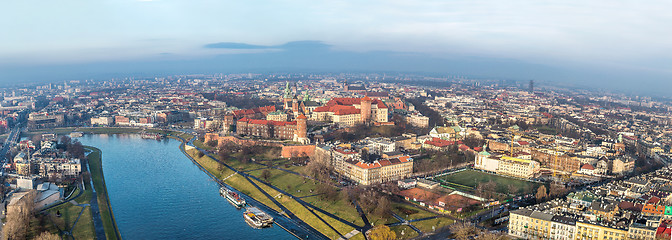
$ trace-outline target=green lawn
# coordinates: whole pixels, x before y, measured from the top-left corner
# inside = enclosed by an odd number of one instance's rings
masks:
[[[316,187],[313,180],[308,180],[303,184],[303,177],[288,173],[275,169],[269,169],[273,176],[268,180],[272,185],[284,190],[288,190],[294,194],[298,190],[303,190],[297,196],[311,195],[310,189]],[[335,232],[320,220],[306,208],[290,197],[284,196],[276,199],[281,204],[305,222],[324,234],[331,237],[338,236]],[[282,210],[246,179],[243,176],[236,174],[225,180],[225,182],[245,194],[278,211]],[[220,164],[208,156],[198,157],[196,148],[186,152],[207,170],[220,179],[228,177],[234,172],[226,167],[222,172],[218,170]],[[356,214],[356,210],[352,207],[341,202],[332,203],[321,201],[316,197],[314,203],[317,207],[328,206],[335,206],[324,210],[337,213]],[[344,235],[354,229],[338,221],[320,213],[316,213],[340,232]],[[236,160],[230,160],[226,162],[239,169],[256,169],[263,168],[263,166],[251,163],[241,163]],[[279,192],[265,185],[264,183],[252,180],[271,196],[278,196]],[[250,171],[250,175],[260,176],[263,170]]]
[[[351,222],[359,226],[365,225],[362,220],[355,207],[348,202],[344,200],[340,199],[336,201],[327,201],[323,200],[318,196],[312,196],[301,199],[315,206],[331,213],[343,219]]]
[[[113,221],[113,216],[112,211],[109,205],[109,199],[107,195],[107,190],[105,184],[102,166],[101,151],[96,148],[87,146],[86,148],[93,151],[88,155],[88,161],[91,172],[91,176],[94,185],[97,190],[97,200],[107,240],[108,239],[120,239],[120,233],[116,231],[114,226],[117,224]]]
[[[429,217],[436,216],[437,214],[424,210],[420,208],[400,203],[393,203],[392,206],[392,211],[403,218],[409,220],[424,218]],[[396,219],[392,218],[392,221],[387,223],[391,223],[398,222]]]
[[[270,184],[290,193],[295,196],[300,197],[312,195],[316,194],[316,192],[310,192],[311,189],[315,190],[320,183],[313,180],[309,179],[291,173],[271,168],[266,169],[261,169],[248,172],[249,174],[257,177],[261,179],[261,176],[264,171],[267,170],[271,173],[271,177],[267,180]],[[263,167],[258,165],[256,166]]]
[[[102,134],[108,134],[127,133],[138,133],[144,130],[137,128],[110,127],[101,127],[99,128],[80,128],[76,129],[76,131],[80,131],[85,133]]]
[[[431,232],[440,229],[453,223],[455,222],[451,219],[443,217],[438,218],[410,223],[419,229],[423,232]],[[435,227],[434,229],[431,227]]]
[[[72,233],[76,239],[95,239],[95,233],[91,210],[87,205],[81,217],[73,229],[72,226],[82,210],[82,207],[68,203],[67,203],[47,211],[48,215],[45,217],[46,221],[42,222],[43,226],[47,231],[58,234],[57,227],[68,232],[72,227]],[[73,199],[73,200],[80,204],[89,204],[92,196],[92,190],[88,188],[86,192],[85,190],[80,197]],[[61,212],[61,217],[57,217],[57,212]],[[38,232],[33,234],[39,234]]]
[[[394,231],[397,239],[410,239],[418,236],[418,233],[412,229],[408,226],[400,225],[402,226],[398,226],[390,227],[390,229]],[[403,231],[403,235],[402,233]]]
[[[496,190],[498,193],[509,194],[509,186],[515,186],[518,190],[517,194],[529,193],[533,193],[540,184],[512,178],[486,173],[474,170],[466,170],[460,172],[442,176],[435,179],[440,182],[443,180],[450,183],[444,184],[453,187],[460,188],[460,185],[468,187],[473,189],[480,183],[491,181],[497,183]]]

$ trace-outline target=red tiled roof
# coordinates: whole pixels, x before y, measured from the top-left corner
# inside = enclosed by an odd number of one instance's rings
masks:
[[[581,169],[594,170],[596,169],[591,165],[589,164],[583,164],[585,165],[581,166]]]
[[[291,122],[283,121],[264,120],[260,119],[250,119],[245,117],[237,121],[240,122],[247,122],[248,124],[265,125],[283,126],[290,125],[296,125],[296,122],[294,121]]]
[[[432,145],[438,147],[446,147],[450,145],[454,145],[455,143],[454,141],[450,141],[441,139],[439,138],[433,137],[432,140],[425,141],[425,144]]]

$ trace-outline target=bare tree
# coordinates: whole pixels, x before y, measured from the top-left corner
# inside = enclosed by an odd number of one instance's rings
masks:
[[[217,146],[218,144],[218,140],[212,140],[207,142],[206,141],[206,145],[210,147],[214,147],[213,148]]]
[[[481,196],[489,199],[494,197],[496,195],[495,191],[497,184],[493,181],[488,181],[490,182],[479,183],[476,189],[477,193]]]
[[[264,181],[268,182],[268,180],[271,176],[271,174],[270,170],[266,169],[262,171],[261,178],[265,180]]]
[[[509,238],[505,236],[505,235],[501,233],[484,232],[480,234],[474,239],[478,240],[504,240]]]
[[[384,217],[388,215],[391,210],[391,205],[390,201],[387,196],[381,196],[378,200],[377,206],[376,207],[374,211],[374,214],[377,216]]]
[[[460,240],[466,240],[476,235],[477,233],[477,229],[473,224],[466,222],[459,222],[461,223],[456,223],[450,226],[449,228],[453,234],[453,238]]]
[[[46,232],[42,232],[41,234],[34,238],[34,240],[60,240],[61,238],[57,235],[52,233]]]
[[[513,195],[517,195],[518,191],[519,191],[518,187],[517,187],[513,185],[509,185],[508,188],[508,190],[509,194]]]
[[[548,196],[546,187],[543,185],[541,185],[537,190],[536,197],[537,201],[541,201],[547,198]]]
[[[29,223],[33,217],[35,205],[35,199],[37,195],[36,190],[31,190],[23,196],[16,204],[7,207],[6,225],[3,228],[3,239],[25,239],[29,227]]]
[[[549,192],[550,196],[555,197],[563,195],[568,191],[564,184],[556,183],[552,183],[550,186],[550,188]]]

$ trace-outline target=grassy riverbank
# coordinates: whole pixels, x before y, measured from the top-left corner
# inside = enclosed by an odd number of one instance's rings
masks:
[[[34,224],[39,224],[50,232],[57,234],[59,233],[58,229],[67,231],[72,230],[72,234],[75,239],[95,239],[95,232],[93,222],[91,209],[89,206],[83,207],[70,203],[66,203],[59,206],[48,210],[45,217],[49,220],[41,223],[38,221]],[[82,195],[73,199],[69,199],[79,204],[89,204],[93,193],[91,188],[87,185],[87,190],[82,192]],[[79,189],[72,194],[75,196],[83,190]],[[78,221],[74,224],[81,211],[82,214]],[[58,213],[60,213],[61,217],[57,217]]]
[[[86,146],[86,149],[93,151],[88,156],[88,161],[92,180],[96,190],[97,190],[96,195],[101,217],[105,231],[106,237],[108,239],[121,239],[121,235],[118,230],[110,205],[104,178],[102,166],[102,152],[98,148]]]
[[[198,150],[194,149],[186,150],[189,155],[209,172],[219,179],[226,179],[224,182],[267,206],[275,210],[280,212],[281,208],[255,187],[244,177],[225,167],[206,155],[199,157]],[[285,196],[261,182],[255,180],[251,180],[271,196],[277,196],[275,200],[277,201],[299,218],[320,232],[333,239],[338,238],[338,234],[332,229],[318,218],[305,207],[295,200],[289,197]],[[318,214],[343,235],[355,229],[350,227],[324,215]],[[260,167],[250,164],[245,164],[247,168]],[[243,163],[239,163],[235,165],[240,165]]]
[[[165,130],[159,129],[148,129],[125,127],[66,127],[68,128],[63,128],[41,129],[23,133],[23,136],[31,136],[37,134],[52,133],[62,135],[66,135],[72,132],[80,132],[88,134],[113,134],[136,133],[144,132],[159,133],[163,134],[167,136],[172,136],[181,137],[187,139],[193,137],[193,135],[176,131]]]

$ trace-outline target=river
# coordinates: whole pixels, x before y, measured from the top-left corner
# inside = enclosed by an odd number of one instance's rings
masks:
[[[95,134],[78,138],[83,144],[96,147],[102,150],[103,171],[110,201],[119,230],[124,239],[297,239],[278,226],[262,229],[254,229],[247,225],[242,216],[242,210],[238,210],[229,204],[227,200],[220,196],[218,184],[189,160],[179,149],[179,141],[172,139],[165,139],[160,141],[142,139],[138,134]]]

